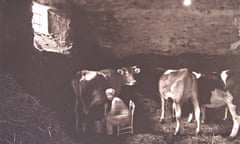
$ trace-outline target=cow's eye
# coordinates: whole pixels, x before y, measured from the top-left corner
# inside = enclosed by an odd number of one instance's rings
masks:
[[[134,68],[134,72],[137,74],[140,73],[140,68]]]

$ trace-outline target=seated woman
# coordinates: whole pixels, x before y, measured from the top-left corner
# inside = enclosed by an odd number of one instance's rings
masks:
[[[108,135],[112,135],[113,133],[113,126],[117,126],[122,125],[129,123],[130,119],[129,114],[129,110],[127,106],[125,104],[120,98],[115,96],[115,90],[111,88],[107,88],[105,92],[108,99],[109,100],[111,101],[110,109],[108,113],[106,115],[106,123],[107,133]]]

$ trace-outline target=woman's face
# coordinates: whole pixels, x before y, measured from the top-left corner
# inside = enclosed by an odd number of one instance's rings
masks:
[[[111,88],[107,89],[106,89],[105,93],[107,97],[108,100],[112,100],[115,94],[115,90]]]

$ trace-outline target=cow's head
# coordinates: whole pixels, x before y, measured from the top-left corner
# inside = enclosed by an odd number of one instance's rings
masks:
[[[197,78],[195,79],[199,79],[202,75],[201,73],[193,71],[192,74]]]
[[[135,74],[139,74],[141,70],[140,69],[140,68],[136,66],[132,66],[130,67],[123,67],[117,70],[118,73],[120,73],[123,79],[125,84],[131,86],[136,84],[136,81],[134,77]]]

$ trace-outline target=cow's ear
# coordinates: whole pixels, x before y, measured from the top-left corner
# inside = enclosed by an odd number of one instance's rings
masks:
[[[117,69],[117,72],[121,74],[122,76],[124,73],[125,72],[121,69]]]

